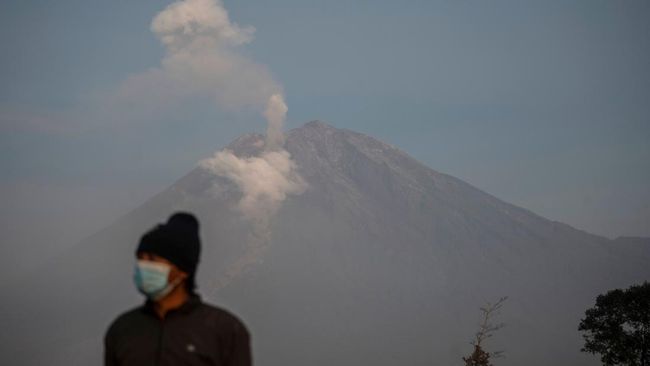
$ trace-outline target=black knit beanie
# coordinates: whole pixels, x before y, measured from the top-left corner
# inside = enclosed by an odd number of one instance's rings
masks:
[[[168,260],[184,272],[188,273],[189,277],[193,279],[198,265],[201,247],[199,235],[199,223],[196,217],[190,213],[184,212],[177,212],[170,216],[168,220],[165,224],[159,224],[155,227],[143,235],[137,248],[136,255],[141,252],[146,252],[154,254],[164,258]]]

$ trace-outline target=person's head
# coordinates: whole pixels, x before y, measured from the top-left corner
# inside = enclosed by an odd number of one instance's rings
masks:
[[[176,286],[181,285],[185,286],[188,292],[194,292],[196,285],[195,277],[200,255],[199,222],[194,215],[184,212],[179,212],[172,215],[166,223],[157,225],[142,236],[136,251],[138,262],[135,275],[136,284],[139,290],[150,298],[156,300],[162,298]]]

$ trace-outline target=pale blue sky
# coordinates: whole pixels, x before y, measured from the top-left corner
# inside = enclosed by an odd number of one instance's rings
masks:
[[[586,231],[611,237],[622,235],[650,235],[650,15],[649,1],[389,1],[225,0],[232,21],[257,28],[254,41],[241,49],[246,56],[267,67],[284,88],[289,109],[287,129],[314,119],[368,134],[397,146],[438,171],[454,175],[502,199]],[[249,111],[224,111],[208,100],[196,100],[162,108],[155,106],[135,107],[136,111],[104,108],[102,98],[127,78],[159,65],[165,51],[149,28],[152,18],[172,1],[44,1],[6,0],[0,3],[0,196],[3,202],[0,214],[3,248],[27,247],[8,260],[54,252],[105,225],[181,177],[201,159],[239,135],[264,129],[263,119]]]

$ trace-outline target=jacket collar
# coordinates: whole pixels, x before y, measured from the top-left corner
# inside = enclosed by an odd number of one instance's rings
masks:
[[[200,295],[195,293],[191,293],[186,301],[179,307],[168,311],[167,316],[173,314],[179,313],[180,314],[187,314],[193,310],[202,303]],[[155,315],[154,306],[154,301],[147,299],[143,306],[143,311],[150,314]]]

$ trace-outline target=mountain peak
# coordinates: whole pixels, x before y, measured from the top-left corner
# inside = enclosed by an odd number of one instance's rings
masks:
[[[318,120],[312,120],[297,128],[288,131],[286,135],[289,139],[293,136],[301,136],[298,138],[305,139],[322,139],[337,134],[337,132],[343,131],[322,121]]]
[[[265,142],[265,136],[261,134],[255,133],[248,133],[239,137],[226,146],[226,149],[233,151],[237,156],[242,157],[246,157],[258,155],[263,150]]]
[[[303,125],[303,128],[318,129],[327,130],[331,130],[336,129],[336,128],[322,121],[318,120],[313,120],[309,122],[308,122]]]

